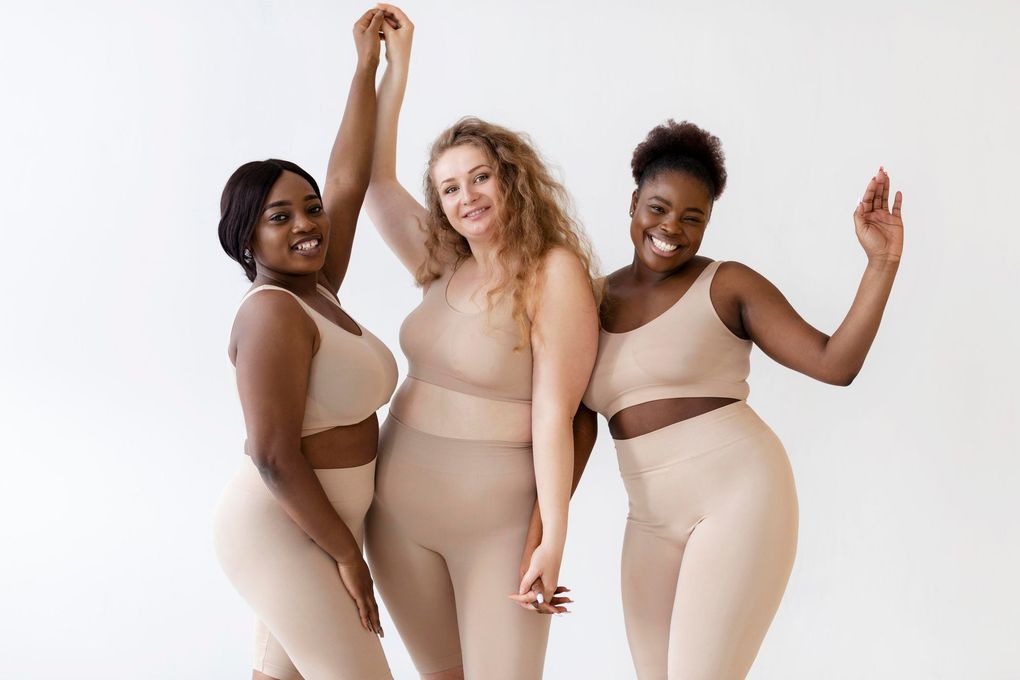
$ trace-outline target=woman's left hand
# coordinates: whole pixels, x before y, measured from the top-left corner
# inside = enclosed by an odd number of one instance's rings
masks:
[[[568,611],[563,605],[571,601],[567,598],[554,596],[563,592],[569,592],[566,588],[545,585],[558,583],[558,576],[562,558],[562,549],[558,550],[553,546],[542,543],[533,552],[527,569],[522,578],[517,593],[509,597],[523,606],[532,607],[537,600],[540,593],[542,601],[536,610],[545,613],[564,613]]]
[[[366,12],[356,23],[353,29],[353,33],[358,55],[359,64],[372,67],[378,66],[380,59],[380,46],[381,42],[380,33],[381,27],[385,17],[385,12],[380,9],[371,9]]]
[[[863,198],[854,213],[854,220],[857,236],[870,261],[876,264],[898,264],[902,253],[903,241],[903,224],[901,216],[902,192],[896,192],[892,210],[889,210],[889,199],[890,179],[882,167],[878,173],[869,183]]]

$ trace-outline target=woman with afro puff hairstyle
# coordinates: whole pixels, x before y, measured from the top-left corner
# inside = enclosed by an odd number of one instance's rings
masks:
[[[593,420],[597,411],[608,419],[630,504],[622,561],[622,585],[627,635],[639,679],[728,680],[746,677],[782,597],[795,556],[798,514],[795,488],[787,456],[778,438],[747,404],[749,355],[753,343],[783,365],[830,384],[849,385],[861,368],[878,329],[902,252],[901,193],[889,209],[889,177],[882,169],[871,179],[853,216],[857,236],[869,259],[858,292],[841,326],[830,336],[808,325],[769,280],[739,262],[714,261],[698,253],[716,201],[725,189],[726,173],[719,139],[690,123],[669,121],[653,129],[635,151],[631,165],[636,186],[630,199],[630,234],[635,250],[632,263],[605,278],[598,356],[579,420]]]

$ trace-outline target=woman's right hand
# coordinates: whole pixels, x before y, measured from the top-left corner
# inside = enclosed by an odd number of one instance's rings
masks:
[[[385,52],[387,64],[399,64],[405,66],[409,64],[414,29],[414,25],[400,8],[392,4],[379,3],[376,7],[386,12],[386,20],[382,26],[386,47]]]
[[[338,563],[339,574],[346,589],[356,604],[361,622],[363,627],[381,637],[384,636],[379,617],[379,611],[374,592],[374,586],[368,566],[360,554],[348,562]]]
[[[380,27],[384,23],[385,13],[379,8],[373,10],[369,10],[354,24],[353,33],[357,51],[359,64],[374,68],[379,64]]]

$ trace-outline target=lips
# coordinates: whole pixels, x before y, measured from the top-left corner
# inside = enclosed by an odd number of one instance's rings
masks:
[[[680,244],[672,243],[668,241],[649,234],[648,237],[651,250],[656,254],[665,257],[670,257],[680,250]]]
[[[484,206],[486,207],[477,208],[470,211],[461,215],[462,219],[474,219],[484,214],[489,210],[489,206]]]
[[[322,241],[322,236],[315,236],[311,237],[305,238],[291,246],[291,250],[295,251],[301,254],[316,254],[320,249]]]

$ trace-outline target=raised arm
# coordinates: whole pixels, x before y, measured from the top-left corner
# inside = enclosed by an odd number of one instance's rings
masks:
[[[398,122],[407,81],[414,26],[403,12],[394,5],[380,4],[396,27],[388,21],[382,25],[385,38],[387,67],[379,87],[376,132],[370,185],[366,198],[366,209],[372,221],[391,249],[413,275],[426,258],[424,226],[428,211],[398,182],[396,174],[396,157]]]
[[[571,253],[562,249],[555,249],[545,256],[539,282],[540,298],[536,302],[532,319],[531,341],[533,356],[532,431],[538,503],[541,509],[542,541],[532,554],[529,567],[520,584],[519,593],[524,594],[536,580],[542,579],[544,601],[550,601],[557,583],[566,536],[568,505],[575,469],[574,417],[591,374],[597,350],[598,334],[597,310],[587,274],[579,260]]]
[[[267,486],[284,510],[307,535],[336,561],[343,583],[355,601],[364,627],[381,635],[381,627],[370,574],[354,536],[332,506],[316,476],[301,451],[301,432],[310,363],[319,338],[314,323],[287,293],[266,290],[250,298],[239,311],[232,335],[232,350],[247,435],[247,450]]]
[[[902,194],[897,191],[891,212],[889,208],[889,176],[881,169],[869,183],[863,198],[854,214],[857,236],[868,257],[868,263],[854,300],[844,320],[830,337],[814,328],[801,318],[781,293],[765,278],[743,265],[728,263],[722,266],[718,274],[723,274],[718,286],[713,286],[713,297],[732,299],[731,320],[727,323],[735,333],[741,329],[768,355],[783,365],[829,384],[849,385],[859,372],[877,333],[899,264],[903,242],[903,225],[901,217]]]
[[[385,16],[383,10],[370,10],[359,19],[353,29],[358,59],[343,117],[331,151],[323,193],[324,205],[331,224],[331,231],[326,260],[320,275],[326,286],[337,293],[348,268],[358,218],[370,179],[374,138],[376,111],[375,77],[379,62],[380,41],[379,31]]]

